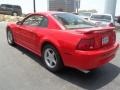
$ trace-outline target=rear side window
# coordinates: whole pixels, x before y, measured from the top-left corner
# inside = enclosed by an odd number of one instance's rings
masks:
[[[13,5],[1,4],[1,8],[2,7],[10,8],[21,9],[21,7],[16,5]]]
[[[4,4],[3,4],[0,6],[6,8],[8,6]]]
[[[14,6],[10,5],[7,5],[8,8],[12,8]]]
[[[15,8],[20,9],[22,8],[19,6],[14,6]]]
[[[8,8],[12,8],[12,5],[3,5]]]
[[[28,18],[24,20],[26,21],[23,22],[24,25],[36,26],[43,27],[48,27],[48,19],[46,17],[39,15],[33,15]]]

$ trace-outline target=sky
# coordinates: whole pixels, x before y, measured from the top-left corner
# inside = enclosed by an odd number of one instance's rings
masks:
[[[105,3],[106,3],[105,0],[81,0],[81,9],[89,9],[87,10],[91,9],[95,9],[100,13],[104,13]],[[117,0],[116,11],[116,15],[120,15],[120,0]]]
[[[81,9],[89,9],[87,10],[92,9],[96,9],[98,12],[103,13],[104,11],[105,4],[105,0],[81,0]]]
[[[103,13],[104,11],[105,4],[105,0],[81,0],[81,9],[88,9],[86,10],[92,9],[96,9],[99,13]],[[33,0],[0,0],[0,4],[6,4],[4,3],[9,4],[14,4],[21,5],[22,9],[23,9],[23,13],[28,13],[33,12]],[[47,11],[48,9],[48,5],[47,0],[36,0],[36,8],[37,12],[43,11]],[[120,15],[120,0],[117,0],[116,13],[116,15]]]

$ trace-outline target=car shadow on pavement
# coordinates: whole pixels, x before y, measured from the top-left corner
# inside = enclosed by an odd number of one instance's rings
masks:
[[[44,67],[44,64],[42,59],[41,61],[41,57],[26,49],[25,48],[18,45],[16,45],[12,48],[18,49],[23,55],[26,55],[36,62],[40,64],[40,65]]]
[[[79,87],[90,90],[95,90],[103,87],[111,82],[118,76],[120,72],[120,68],[115,65],[114,65],[110,63],[107,64],[102,67],[98,69],[93,71],[86,74],[75,69],[67,68],[66,68],[63,70],[57,73],[52,73],[54,74],[58,77],[69,82],[78,86]],[[18,47],[14,47],[23,53],[24,54],[28,56],[33,60],[38,63],[42,66],[44,66],[43,62],[42,61],[41,59],[40,61],[40,57],[25,49],[19,46],[16,46]]]
[[[90,90],[95,90],[103,87],[111,82],[118,76],[120,72],[120,68],[110,63],[107,64],[102,67],[98,69],[93,71],[86,74],[74,69],[69,69],[69,68],[64,70],[64,71],[61,72],[57,74],[56,75],[65,80],[72,83],[73,84],[74,84],[85,89]]]

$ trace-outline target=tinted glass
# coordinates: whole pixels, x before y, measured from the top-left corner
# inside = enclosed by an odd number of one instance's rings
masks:
[[[83,19],[76,15],[69,13],[57,13],[52,15],[64,26],[68,29],[73,29],[86,28],[90,28],[95,27],[95,25]]]
[[[38,15],[34,15],[32,16],[31,16],[24,21],[23,24],[26,25],[34,26],[47,27],[48,25],[48,19],[43,16]]]
[[[18,9],[22,9],[21,8],[20,6],[14,6],[14,8]]]
[[[95,20],[104,21],[110,22],[111,20],[111,16],[105,15],[92,15],[91,18],[91,20]]]

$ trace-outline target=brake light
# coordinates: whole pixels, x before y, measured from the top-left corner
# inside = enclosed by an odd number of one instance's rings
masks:
[[[113,31],[112,37],[113,45],[116,41],[116,33],[114,29]]]
[[[90,38],[92,39],[81,39],[77,46],[77,49],[80,50],[90,50],[94,49],[95,42],[94,38]]]

